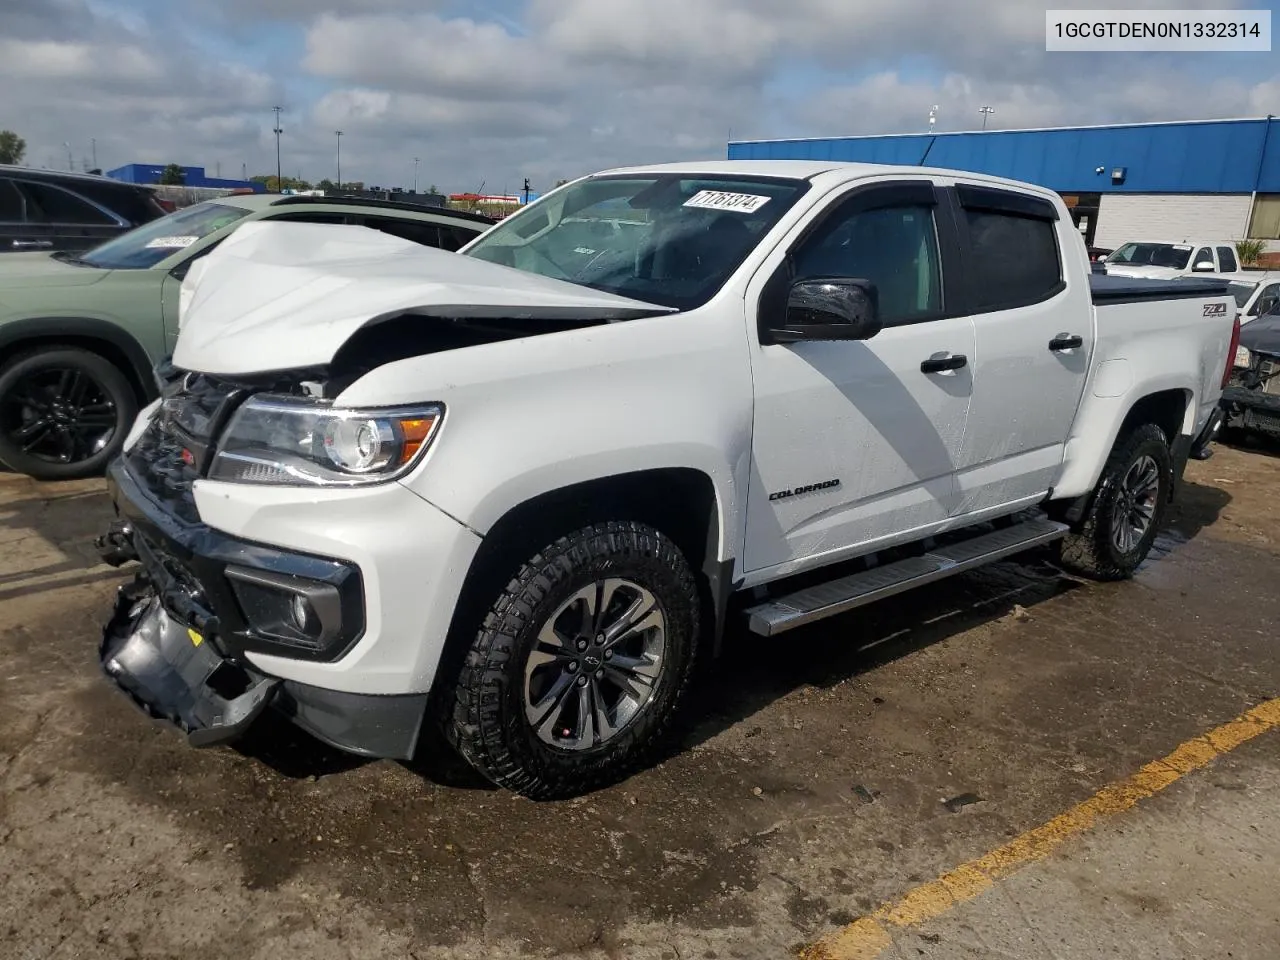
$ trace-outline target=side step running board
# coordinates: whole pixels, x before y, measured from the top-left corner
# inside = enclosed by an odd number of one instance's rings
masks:
[[[1062,538],[1069,530],[1068,525],[1037,517],[1005,528],[931,549],[924,554],[849,575],[758,604],[747,610],[749,628],[753,633],[770,636],[839,614],[905,591]]]

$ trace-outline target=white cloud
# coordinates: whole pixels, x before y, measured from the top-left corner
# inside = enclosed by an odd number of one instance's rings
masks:
[[[1043,9],[1017,0],[653,0],[195,0],[169,11],[150,0],[0,0],[0,125],[17,129],[32,143],[31,160],[65,162],[64,141],[72,141],[78,158],[95,136],[104,166],[129,161],[223,163],[223,173],[274,170],[273,103],[287,104],[281,148],[286,170],[316,179],[333,174],[335,129],[342,129],[343,174],[372,183],[407,183],[418,155],[423,182],[470,189],[483,179],[499,189],[530,175],[536,187],[603,167],[678,158],[723,157],[726,139],[921,131],[935,102],[941,131],[980,127],[979,104],[994,105],[993,128],[1264,114],[1280,101],[1280,71],[1267,55],[1166,56],[1046,54]],[[1137,7],[1193,6],[1176,0],[1141,0]],[[1055,0],[1055,5],[1094,7],[1098,0]]]

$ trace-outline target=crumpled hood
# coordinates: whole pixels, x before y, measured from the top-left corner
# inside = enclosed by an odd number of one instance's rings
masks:
[[[367,227],[261,221],[242,225],[208,255],[195,262],[183,282],[180,297],[180,330],[172,362],[182,369],[225,375],[246,374],[327,364],[351,334],[370,323],[408,313],[457,318],[486,318],[527,321],[535,333],[539,319],[625,319],[671,312],[669,308],[625,298],[404,240]]]
[[[1152,266],[1121,264],[1112,265],[1108,263],[1105,266],[1107,275],[1139,278],[1162,279],[1172,279],[1184,275],[1182,271],[1173,268]]]
[[[84,286],[100,281],[112,271],[103,269],[67,263],[55,258],[49,252],[0,252],[0,290],[52,287]]]

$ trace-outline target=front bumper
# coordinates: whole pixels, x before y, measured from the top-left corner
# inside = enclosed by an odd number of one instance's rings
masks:
[[[244,595],[235,593],[234,576],[269,577],[276,583],[333,588],[329,600],[336,596],[343,626],[332,649],[287,649],[290,656],[331,661],[358,640],[364,626],[359,570],[343,562],[279,550],[230,537],[204,525],[184,523],[150,497],[120,460],[108,469],[108,487],[120,518],[97,543],[104,560],[116,565],[136,559],[142,567],[134,582],[120,589],[113,612],[104,629],[98,654],[105,673],[149,715],[179,727],[194,747],[226,742],[241,736],[268,707],[280,711],[317,738],[349,752],[372,757],[409,758],[414,754],[427,700],[427,694],[375,695],[330,690],[273,675],[252,664],[250,654],[280,643],[260,631],[245,610]]]
[[[1267,394],[1260,389],[1252,389],[1233,383],[1224,390],[1220,405],[1224,415],[1226,425],[1255,431],[1276,438],[1280,438],[1280,395]]]

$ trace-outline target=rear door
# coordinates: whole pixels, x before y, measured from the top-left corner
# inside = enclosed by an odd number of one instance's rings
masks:
[[[54,249],[76,252],[87,250],[117,235],[130,226],[126,221],[84,198],[58,185],[30,180],[21,180],[16,183],[26,200],[28,222],[34,227],[42,229]]]
[[[1084,254],[1069,222],[1058,219],[1058,207],[1042,196],[962,181],[946,193],[957,222],[965,281],[964,299],[974,323],[977,344],[975,386],[966,433],[958,459],[958,515],[997,510],[1020,501],[1036,500],[1049,490],[1063,461],[1065,446],[1085,386],[1094,337],[1093,308]]]
[[[744,568],[778,575],[921,535],[920,531],[945,523],[954,506],[956,459],[961,450],[973,387],[974,330],[970,317],[954,315],[953,305],[958,277],[954,222],[939,206],[933,182],[925,179],[861,185],[829,203],[811,226],[803,228],[766,262],[748,294],[752,335],[759,341],[752,357],[755,405]],[[818,277],[858,278],[876,284],[883,329],[869,340],[772,343],[761,333],[782,308],[791,282]]]

